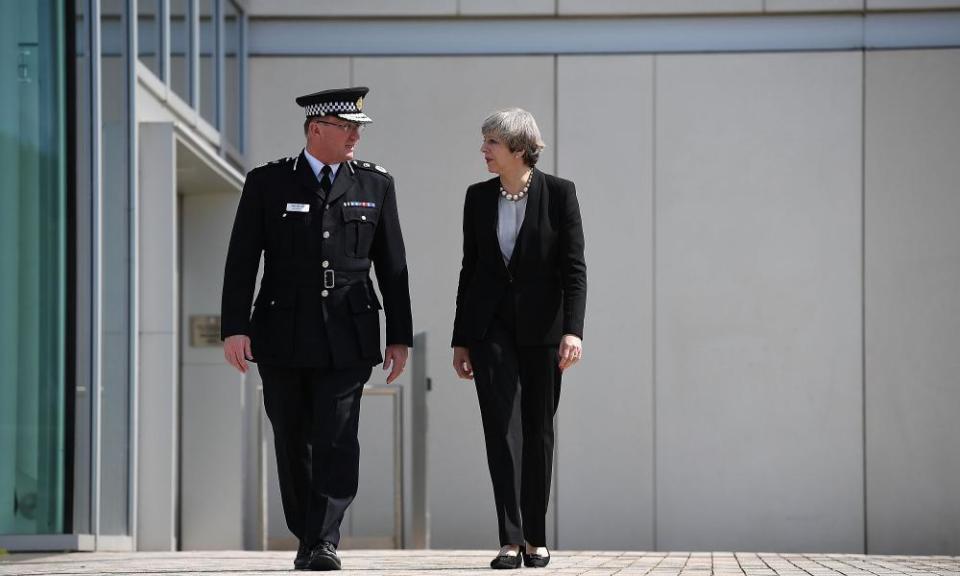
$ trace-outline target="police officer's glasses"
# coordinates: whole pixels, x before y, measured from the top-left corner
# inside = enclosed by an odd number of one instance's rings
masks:
[[[354,131],[358,133],[363,132],[365,125],[363,124],[355,124],[353,123],[341,124],[320,120],[313,120],[315,122],[331,126],[338,128],[346,134],[348,134]]]

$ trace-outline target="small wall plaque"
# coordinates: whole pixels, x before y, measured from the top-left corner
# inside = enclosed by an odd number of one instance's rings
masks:
[[[190,343],[191,347],[221,347],[220,335],[221,317],[218,315],[191,315],[190,320],[191,334]]]

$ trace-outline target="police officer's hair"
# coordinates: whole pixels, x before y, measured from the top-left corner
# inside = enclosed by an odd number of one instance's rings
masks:
[[[305,120],[303,127],[305,137],[308,133],[310,124],[315,121],[321,120],[322,116],[308,116]]]
[[[511,152],[523,151],[523,161],[532,168],[537,163],[541,151],[545,146],[534,117],[528,111],[518,108],[511,108],[497,111],[488,116],[483,122],[481,131],[484,136],[492,135],[501,139]]]

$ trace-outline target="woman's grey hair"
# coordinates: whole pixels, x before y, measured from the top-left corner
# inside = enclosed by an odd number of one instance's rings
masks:
[[[484,136],[491,135],[498,137],[508,147],[511,152],[523,152],[523,161],[532,168],[537,163],[541,151],[545,146],[534,117],[528,111],[518,108],[511,108],[494,112],[484,120],[481,130]]]

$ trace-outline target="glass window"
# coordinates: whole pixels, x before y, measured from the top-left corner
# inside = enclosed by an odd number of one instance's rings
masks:
[[[192,104],[191,94],[192,84],[192,64],[190,56],[192,37],[192,30],[190,12],[190,2],[186,0],[169,0],[170,18],[169,24],[170,44],[170,86],[175,93],[186,102]]]
[[[161,0],[138,0],[137,6],[138,28],[138,52],[139,58],[158,78],[162,78],[161,71],[162,48],[161,41]]]
[[[33,2],[0,2],[0,103],[0,169],[4,184],[0,188],[0,271],[0,415],[0,534],[61,533],[64,529],[65,408],[66,181],[64,89],[64,8],[62,0],[40,0]]]
[[[215,0],[199,0],[200,34],[199,46],[200,50],[200,100],[199,109],[202,117],[213,126],[219,128],[217,116],[218,112],[217,105],[217,37],[219,25]]]
[[[242,48],[240,12],[231,0],[227,0],[225,4],[224,25],[225,60],[223,105],[225,106],[225,125],[222,130],[228,142],[238,151],[242,151],[242,144],[240,135],[241,115],[241,62],[241,52]]]

